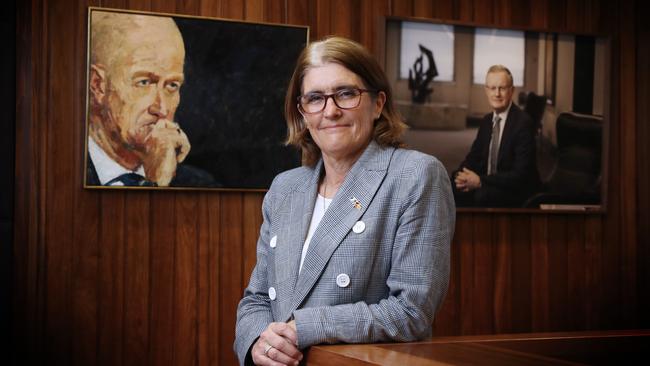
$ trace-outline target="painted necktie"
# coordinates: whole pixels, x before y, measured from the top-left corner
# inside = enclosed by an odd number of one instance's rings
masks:
[[[126,173],[117,177],[106,183],[106,185],[111,185],[116,182],[120,182],[124,184],[124,186],[157,186],[156,183],[147,180],[142,176],[138,174],[134,173]]]

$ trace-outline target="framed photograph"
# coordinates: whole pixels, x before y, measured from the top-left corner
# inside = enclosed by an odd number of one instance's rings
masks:
[[[381,33],[383,49],[379,55],[392,86],[398,108],[409,126],[405,139],[409,147],[435,156],[445,165],[453,185],[457,206],[463,209],[505,208],[527,210],[549,209],[562,210],[604,210],[606,200],[607,134],[610,117],[610,38],[600,35],[551,33],[526,29],[504,28],[485,28],[459,23],[392,17],[388,17]],[[493,136],[497,137],[496,149],[492,150]]]
[[[296,149],[285,146],[286,126],[283,109],[285,92],[298,56],[309,40],[309,27],[247,22],[169,14],[149,13],[90,7],[88,13],[87,99],[84,187],[108,189],[194,189],[267,190],[274,176],[280,172],[300,165],[300,155]]]

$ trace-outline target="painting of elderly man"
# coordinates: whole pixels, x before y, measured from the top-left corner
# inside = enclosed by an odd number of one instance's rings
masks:
[[[306,39],[306,28],[236,22],[91,8],[89,12],[89,40],[86,187],[119,188],[129,187],[265,189],[277,172],[297,165],[300,161],[297,152],[283,145],[286,132],[281,124],[284,86],[290,75],[290,68]],[[289,41],[280,44],[277,40],[286,35]]]

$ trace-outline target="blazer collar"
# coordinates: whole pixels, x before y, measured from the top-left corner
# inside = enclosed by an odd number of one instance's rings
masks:
[[[321,274],[334,251],[355,224],[367,209],[386,174],[394,148],[382,148],[373,140],[356,163],[354,164],[327,210],[312,238],[300,275],[298,277],[298,271],[302,246],[306,237],[317,195],[319,179],[323,170],[322,158],[313,170],[312,175],[296,193],[296,202],[293,208],[297,209],[291,220],[300,222],[300,238],[294,238],[301,245],[294,244],[290,254],[294,256],[285,270],[290,271],[293,298],[285,316],[288,319],[293,311],[299,307]],[[359,202],[356,207],[354,201]]]

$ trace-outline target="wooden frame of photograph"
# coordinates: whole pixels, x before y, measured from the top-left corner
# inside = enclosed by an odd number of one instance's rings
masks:
[[[286,89],[298,56],[308,42],[310,28],[303,26],[258,23],[192,16],[89,7],[88,20],[86,122],[84,187],[98,189],[200,189],[265,191],[277,173],[300,165],[299,151],[284,144],[287,129],[283,111]]]

